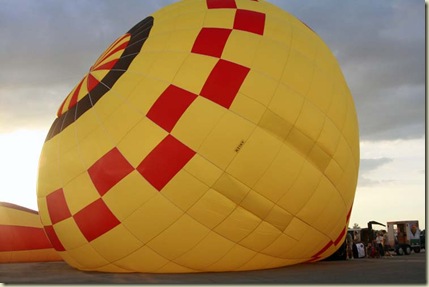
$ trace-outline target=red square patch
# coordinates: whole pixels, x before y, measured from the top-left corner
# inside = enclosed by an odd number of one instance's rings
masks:
[[[265,23],[265,14],[258,12],[246,10],[238,9],[235,16],[234,23],[234,29],[245,31],[256,34],[263,35],[264,31]]]
[[[101,198],[93,202],[75,214],[73,217],[75,221],[82,233],[89,242],[95,239],[109,231],[121,223],[110,210]]]
[[[197,37],[194,43],[192,50],[193,53],[201,54],[215,57],[220,58],[224,49],[225,45],[232,30],[231,29],[217,28],[202,28]]]
[[[63,189],[59,189],[46,196],[47,206],[47,207],[52,224],[58,223],[59,222],[70,217],[72,217],[65,198]]]
[[[88,169],[88,173],[94,185],[101,196],[108,192],[111,188],[125,177],[134,170],[133,166],[129,163],[117,148],[115,147],[107,153],[97,161]]]
[[[209,76],[204,85],[200,94],[204,97],[228,109],[231,105],[237,94],[250,69],[241,65],[224,60],[220,59],[211,72]]]
[[[227,8],[237,8],[235,1],[236,0],[207,0],[207,5],[208,9]]]
[[[147,114],[147,117],[165,130],[169,132],[173,129],[175,125],[182,115],[195,99],[197,95],[180,88],[173,85],[170,85],[160,96],[151,108]]]
[[[54,249],[58,251],[65,251],[65,249],[58,237],[52,225],[48,225],[50,226],[44,226],[44,229],[46,234]]]
[[[170,181],[195,154],[195,152],[172,136],[170,134],[156,146],[140,164],[137,169],[142,176],[153,186],[159,191]]]

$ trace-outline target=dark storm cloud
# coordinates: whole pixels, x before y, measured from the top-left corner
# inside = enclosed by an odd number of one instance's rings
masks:
[[[338,59],[355,100],[359,118],[361,138],[371,140],[402,138],[417,138],[424,134],[425,90],[425,23],[424,2],[416,0],[404,0],[400,1],[382,0],[377,1],[369,0],[349,1],[329,0],[287,1],[270,1],[298,17],[313,29],[327,43]],[[0,47],[2,67],[0,71],[0,122],[7,120],[10,124],[23,125],[27,122],[35,123],[40,117],[51,118],[58,105],[108,45],[139,21],[163,6],[176,1],[143,1],[133,0],[121,1],[107,0],[103,1],[85,0],[66,1],[48,0],[2,0],[0,12]]]

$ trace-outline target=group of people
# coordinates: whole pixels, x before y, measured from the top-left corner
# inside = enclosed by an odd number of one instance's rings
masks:
[[[376,258],[388,256],[392,256],[390,251],[391,247],[389,241],[387,233],[384,229],[381,231],[377,232],[376,237],[372,242],[368,243],[365,256],[371,258]],[[347,259],[357,258],[356,254],[359,253],[355,249],[357,248],[355,242],[351,233],[347,233],[346,241],[347,255]]]
[[[376,237],[373,243],[376,250],[370,250],[373,252],[371,257],[376,257],[393,256],[390,252],[390,246],[388,238],[387,233],[384,229],[383,231],[378,232]]]

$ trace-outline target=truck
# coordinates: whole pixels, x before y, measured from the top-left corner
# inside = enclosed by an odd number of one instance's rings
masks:
[[[387,222],[387,229],[388,239],[391,246],[395,251],[399,255],[409,255],[413,250],[415,253],[419,253],[421,249],[420,234],[419,224],[418,220],[404,220],[400,221],[393,221]]]

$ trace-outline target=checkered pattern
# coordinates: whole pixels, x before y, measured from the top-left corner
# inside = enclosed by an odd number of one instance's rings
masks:
[[[147,179],[159,192],[195,154],[195,152],[172,136],[169,135],[157,145],[141,163],[137,168],[141,175]]]
[[[70,212],[62,189],[57,190],[48,195],[46,199],[52,226],[45,226],[49,237],[53,240],[55,248],[60,251],[65,249],[55,233],[54,225],[66,219],[73,218],[83,235],[89,242],[101,236],[115,227],[120,223],[119,219],[111,212],[102,197],[114,186],[134,170],[138,171],[156,190],[161,191],[168,183],[192,158],[197,153],[169,133],[141,162],[136,168],[132,166],[117,148],[113,148],[91,166],[87,171],[100,197],[73,215]],[[192,53],[218,58],[217,62],[209,75],[199,94],[195,94],[172,84],[167,87],[149,110],[146,116],[152,121],[167,132],[170,133],[183,114],[197,97],[201,96],[226,109],[230,107],[250,70],[250,68],[222,59],[222,52],[231,33],[234,29],[263,36],[265,20],[265,14],[259,12],[237,9],[235,1],[227,1],[207,0],[208,9],[222,9],[226,8],[235,9],[235,16],[233,25],[230,29],[207,27],[202,28],[195,41],[192,49]],[[104,59],[119,49],[125,48],[128,42],[119,46],[112,45],[96,64],[94,69],[108,69],[112,67],[112,62],[104,63]],[[88,90],[99,83],[96,79],[91,80],[91,74],[87,74]],[[83,82],[76,87],[78,91]]]
[[[180,88],[173,85],[170,85],[161,95],[149,111],[147,117],[168,132],[171,132],[177,122],[185,111],[192,103],[197,96],[185,90]]]
[[[105,233],[109,231],[116,226],[120,224],[120,222],[110,210],[103,200],[100,198],[87,206],[73,216],[75,221],[82,233],[88,241],[92,241]]]
[[[46,201],[47,199],[47,205],[50,217],[53,224],[57,223],[71,216],[71,214],[67,205],[64,195],[63,189],[58,189],[47,196]]]

